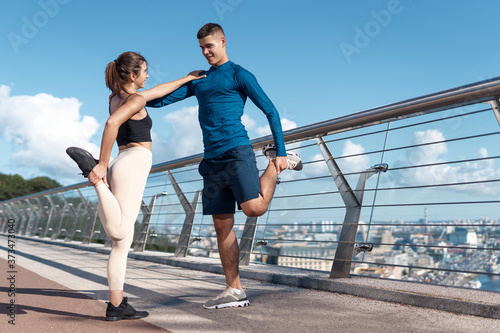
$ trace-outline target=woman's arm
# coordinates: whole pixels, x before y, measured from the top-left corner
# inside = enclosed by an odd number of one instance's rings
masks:
[[[95,185],[101,178],[107,186],[107,178],[106,180],[108,166],[112,149],[118,134],[118,130],[121,125],[135,114],[145,107],[146,101],[141,95],[135,94],[129,97],[126,103],[119,107],[107,120],[103,133],[101,144],[99,162],[93,169],[89,175],[88,178],[91,184]]]
[[[199,71],[194,71],[190,73],[186,76],[180,79],[173,81],[160,84],[150,89],[138,92],[137,93],[144,97],[146,101],[150,101],[164,96],[171,93],[179,88],[184,84],[188,82],[206,77],[206,75],[200,75],[200,73],[204,71],[198,70]]]

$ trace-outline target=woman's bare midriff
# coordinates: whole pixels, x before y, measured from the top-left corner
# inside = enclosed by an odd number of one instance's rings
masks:
[[[121,151],[128,148],[135,147],[143,147],[149,150],[150,151],[152,151],[151,146],[152,148],[152,143],[150,142],[141,142],[137,143],[134,142],[130,143],[129,143],[126,145],[119,146],[119,151]]]

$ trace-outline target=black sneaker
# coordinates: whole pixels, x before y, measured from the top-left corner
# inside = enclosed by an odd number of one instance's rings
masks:
[[[87,177],[94,167],[94,166],[98,164],[98,160],[94,159],[92,155],[87,151],[81,148],[75,147],[70,147],[66,149],[66,153],[75,161],[82,172],[83,177]]]
[[[105,321],[117,321],[123,319],[138,319],[148,317],[149,313],[145,311],[136,311],[128,302],[128,298],[124,297],[121,303],[118,307],[113,306],[111,302],[107,302],[108,306],[106,312],[106,316]]]

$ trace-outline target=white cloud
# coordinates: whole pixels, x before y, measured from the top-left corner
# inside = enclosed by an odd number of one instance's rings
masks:
[[[311,161],[317,161],[317,162],[309,164],[307,168],[303,171],[306,171],[308,176],[313,177],[318,176],[322,176],[330,174],[327,165],[324,161],[324,158],[322,154],[319,153],[314,155],[311,159]]]
[[[365,155],[351,156],[352,155],[363,154],[365,151],[364,147],[360,144],[353,143],[350,139],[344,143],[341,156],[345,158],[337,158],[336,161],[342,173],[360,172],[366,170],[369,166],[369,157]],[[324,161],[322,154],[318,153],[312,157],[311,161],[319,161],[308,166],[307,170],[308,176],[318,176],[330,174],[327,165]],[[351,186],[355,186],[355,184],[350,184]],[[350,178],[349,181],[353,181]],[[351,157],[344,157],[349,156]]]
[[[242,118],[242,122],[246,129],[248,131],[254,128],[256,124],[256,121],[254,120],[249,116],[245,114],[243,114]]]
[[[448,150],[446,144],[447,143],[435,143],[437,144],[426,145],[420,146],[413,149],[409,152],[408,157],[410,158],[410,162],[416,164],[430,163],[434,163],[442,161],[441,155],[446,154]],[[432,129],[424,131],[418,131],[414,133],[414,137],[412,141],[412,145],[419,145],[436,142],[440,142],[445,140],[444,135],[440,131]]]
[[[342,159],[338,159],[338,164],[343,173],[360,172],[366,170],[369,166],[369,157],[366,155],[362,155],[365,151],[361,144],[357,144],[352,142],[351,140],[347,140],[344,144],[342,152]],[[348,155],[350,157],[344,157]],[[356,155],[358,156],[351,156]]]
[[[297,127],[296,123],[286,118],[281,118],[281,123],[283,132],[284,131],[289,130]],[[269,125],[268,125],[261,127],[257,127],[255,130],[259,137],[269,135],[272,133]]]
[[[0,85],[0,132],[6,141],[11,144],[13,155],[10,161],[12,169],[32,170],[31,173],[35,175],[46,175],[62,183],[70,179],[75,180],[75,175],[79,172],[74,162],[65,154],[65,149],[70,146],[79,146],[88,150],[95,154],[99,153],[98,147],[90,142],[90,138],[97,132],[99,125],[95,118],[87,116],[81,116],[79,111],[81,104],[76,98],[58,98],[48,94],[42,93],[32,96],[10,96],[10,86]]]
[[[168,113],[162,118],[166,123],[170,125],[171,129],[167,135],[160,138],[157,132],[153,132],[153,153],[154,163],[158,163],[192,155],[202,153],[203,149],[202,133],[198,120],[198,105],[191,107],[185,107],[177,111]]]
[[[453,164],[442,163],[446,161],[445,154],[449,151],[445,142],[412,148],[407,152],[405,161],[396,161],[393,166],[396,167],[405,166],[432,165],[425,167],[420,167],[400,170],[394,173],[392,178],[397,184],[405,186],[410,185],[444,184],[469,182],[496,179],[500,176],[500,170],[495,169],[494,160],[490,159]],[[475,194],[486,194],[491,195],[500,193],[500,187],[496,184],[468,185],[462,185],[453,187],[453,191],[460,191]],[[440,131],[431,129],[424,132],[420,131],[414,133],[413,144],[419,144],[442,141],[446,139]],[[480,146],[475,157],[480,158],[488,157],[488,153],[486,148]]]

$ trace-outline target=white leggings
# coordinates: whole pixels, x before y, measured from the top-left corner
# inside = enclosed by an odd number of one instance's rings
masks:
[[[133,241],[134,231],[134,225],[138,216],[147,180],[152,164],[152,153],[144,147],[132,147],[120,151],[117,157],[110,163],[107,180],[110,188],[102,183],[95,187],[98,198],[98,206],[99,216],[106,233],[113,243],[108,261],[107,270],[109,290],[123,290],[128,253]]]

